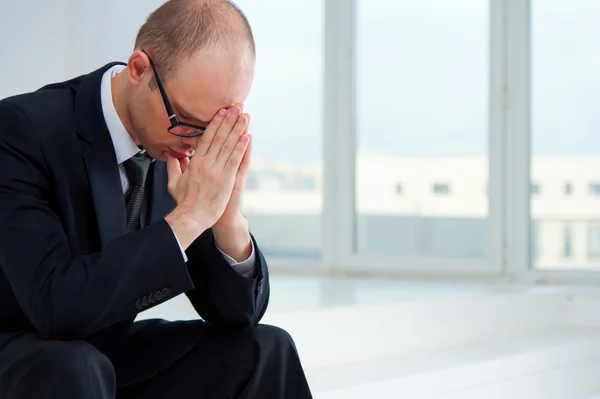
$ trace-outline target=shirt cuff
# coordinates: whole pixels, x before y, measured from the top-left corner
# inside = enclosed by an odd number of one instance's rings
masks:
[[[248,278],[252,278],[254,274],[255,266],[255,254],[254,243],[252,240],[251,245],[251,253],[247,260],[242,262],[238,262],[234,259],[225,253],[215,244],[217,248],[221,253],[225,259],[232,267],[236,272],[244,277]]]
[[[221,253],[225,259],[232,267],[237,273],[243,276],[248,278],[252,278],[255,268],[255,255],[254,242],[251,242],[251,253],[247,260],[242,262],[238,262],[233,258],[226,254],[215,244],[217,248]],[[179,240],[173,231],[173,234],[175,238],[180,249],[184,262],[186,263],[188,262],[188,258]]]
[[[187,255],[186,254],[179,240],[173,231],[173,234],[176,240],[181,252],[184,262],[187,263],[188,261]]]

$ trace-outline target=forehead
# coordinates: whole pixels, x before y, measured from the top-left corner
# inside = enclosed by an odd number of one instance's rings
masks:
[[[183,62],[172,73],[165,86],[174,103],[178,104],[193,115],[189,115],[204,120],[210,120],[219,109],[237,103],[244,102],[250,90],[252,84],[254,71],[254,59],[248,59],[236,58],[223,54],[203,52],[197,56]]]

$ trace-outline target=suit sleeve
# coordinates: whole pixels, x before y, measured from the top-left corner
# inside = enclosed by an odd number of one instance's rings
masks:
[[[170,298],[193,288],[193,284],[169,225],[162,220],[142,230],[117,238],[102,251],[86,256],[73,256],[60,220],[49,204],[52,178],[45,162],[42,149],[26,117],[13,105],[0,102],[0,265],[22,310],[40,333],[49,338],[68,339],[84,337],[135,315]]]
[[[207,230],[187,250],[189,260],[188,267],[195,289],[186,293],[196,311],[207,322],[221,326],[252,326],[258,324],[267,309],[270,293],[269,280],[267,264],[253,236],[252,238],[255,251],[255,268],[252,277],[246,277],[239,274],[226,260],[216,245],[211,230]]]

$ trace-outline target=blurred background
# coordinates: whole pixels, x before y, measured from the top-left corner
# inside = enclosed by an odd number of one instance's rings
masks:
[[[592,399],[600,394],[600,220],[600,0],[237,0],[253,28],[257,47],[256,79],[245,109],[251,114],[254,150],[244,207],[254,233],[271,266],[273,287],[270,307],[263,322],[285,327],[295,337],[316,398],[494,398]],[[0,99],[93,71],[110,61],[127,61],[140,25],[163,0],[0,0]],[[180,297],[139,315],[172,319],[198,317],[184,298]]]

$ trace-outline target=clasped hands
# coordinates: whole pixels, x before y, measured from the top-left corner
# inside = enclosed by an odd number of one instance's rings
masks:
[[[251,243],[247,220],[241,212],[244,186],[249,167],[252,148],[252,138],[247,132],[250,119],[249,114],[244,114],[241,105],[235,105],[230,108],[220,110],[213,119],[200,139],[194,155],[191,160],[187,157],[178,159],[166,153],[168,177],[168,190],[178,206],[166,219],[185,250],[204,231],[212,227],[215,240],[221,250],[239,262],[244,260],[250,255]]]

